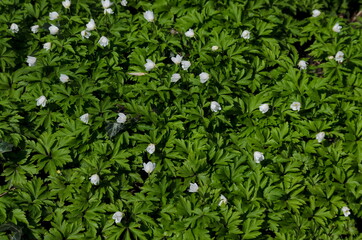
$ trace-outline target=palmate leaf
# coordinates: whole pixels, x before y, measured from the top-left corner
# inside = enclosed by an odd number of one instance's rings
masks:
[[[28,159],[29,155],[29,152],[21,151],[17,152],[12,152],[7,154],[9,154],[8,158],[6,162],[4,162],[4,170],[1,176],[5,176],[6,181],[6,185],[10,188],[17,185],[26,183],[27,176],[32,176],[37,173],[38,170],[37,167],[31,164],[30,163]]]
[[[252,218],[247,218],[243,223],[243,225],[242,230],[244,234],[243,233],[242,239],[254,239],[260,235],[261,235],[261,232],[258,230],[262,227],[259,226],[263,223],[263,220],[254,219]]]
[[[15,53],[12,51],[7,49],[7,48],[0,45],[0,63],[2,71],[3,72],[5,72],[5,69],[8,67],[14,67],[15,65],[14,61],[16,57]]]
[[[71,223],[71,224],[64,222],[63,225],[60,226],[60,229],[56,228],[51,228],[48,233],[47,232],[44,236],[44,240],[62,239],[66,238],[67,239],[80,239],[78,240],[84,239],[84,233],[81,232],[85,229],[78,223]]]
[[[331,213],[330,212],[326,207],[324,207],[319,209],[318,209],[316,213],[314,215],[313,219],[317,222],[321,224],[322,226],[326,224],[328,219],[331,219],[333,217]]]
[[[240,213],[236,211],[233,211],[231,208],[226,211],[223,211],[222,213],[222,217],[223,215],[222,221],[225,221],[226,224],[225,224],[228,230],[228,235],[230,236],[234,236],[242,233],[242,231],[240,229],[242,221],[241,218]]]
[[[11,214],[11,218],[13,223],[18,224],[20,222],[27,224],[29,224],[29,223],[26,217],[25,212],[20,209],[14,209]]]
[[[29,146],[37,153],[33,155],[32,160],[37,162],[39,169],[44,169],[44,171],[48,173],[55,174],[57,169],[57,168],[61,167],[68,162],[71,162],[72,160],[70,156],[70,152],[68,148],[64,144],[64,142],[58,141],[57,137],[53,134],[46,132],[44,132],[40,137],[37,142],[32,141],[28,141]]]
[[[279,199],[284,195],[284,191],[275,186],[270,186],[264,189],[264,198],[272,202]]]

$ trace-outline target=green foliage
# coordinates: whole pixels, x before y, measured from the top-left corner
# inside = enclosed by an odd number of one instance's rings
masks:
[[[180,0],[132,1],[117,0],[107,7],[97,0],[72,0],[69,8],[63,7],[62,0],[2,0],[0,7],[0,239],[203,239],[361,239],[362,163],[362,38],[361,2],[349,0],[264,0],[250,1]],[[187,70],[184,63],[173,63],[177,54],[191,63]],[[146,69],[146,60],[156,63],[153,69]],[[58,26],[59,32],[50,34],[50,25]],[[154,12],[154,20],[145,18],[148,10]],[[50,20],[51,11],[59,14],[58,19]],[[208,78],[202,82],[200,73],[208,73]],[[320,15],[312,17],[316,9],[321,10]],[[185,35],[191,28],[195,36]],[[343,27],[336,32],[336,23]],[[50,50],[43,46],[51,42]],[[89,26],[92,18],[96,27]],[[101,44],[105,36],[109,42]],[[33,65],[30,57],[37,57]],[[176,72],[181,78],[175,81]]]

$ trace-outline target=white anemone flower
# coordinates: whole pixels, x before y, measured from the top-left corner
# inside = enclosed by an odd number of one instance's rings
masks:
[[[155,69],[156,65],[152,60],[148,59],[146,59],[146,64],[144,66],[146,71],[151,71],[154,67]]]
[[[36,99],[37,103],[37,106],[40,106],[45,107],[46,105],[47,100],[45,96],[44,95],[40,96],[40,97]]]
[[[90,117],[88,113],[85,114],[84,113],[81,117],[80,115],[80,120],[86,124],[88,124],[89,120]]]
[[[254,161],[257,163],[259,163],[264,160],[264,156],[263,153],[259,152],[260,151],[255,151],[254,154]]]
[[[19,28],[17,24],[13,23],[12,23],[10,27],[10,30],[14,33],[18,33],[19,32]]]
[[[100,182],[100,178],[98,174],[94,174],[89,178],[92,184],[94,185],[98,185]]]
[[[340,23],[336,23],[333,27],[332,30],[337,33],[340,33],[342,28],[343,27],[338,24]]]
[[[222,109],[219,103],[215,101],[212,101],[210,105],[211,111],[213,112],[217,112],[221,110]]]
[[[149,11],[144,12],[144,14],[143,14],[145,19],[149,22],[154,22],[154,13],[153,12],[148,10]]]
[[[301,107],[301,103],[299,102],[293,102],[290,106],[290,108],[294,111],[300,111]]]
[[[28,66],[35,66],[37,59],[36,57],[28,56],[27,55],[27,60],[26,61],[28,64]]]
[[[175,83],[181,79],[181,75],[177,73],[176,73],[174,74],[173,74],[171,78],[171,82],[174,82]]]
[[[198,192],[199,187],[197,183],[190,183],[190,187],[188,191],[194,193],[194,192]]]
[[[185,36],[191,38],[195,36],[194,30],[193,29],[189,29],[186,33],[185,31]]]
[[[122,218],[123,218],[124,214],[123,212],[118,211],[114,213],[112,217],[112,218],[115,222],[116,224],[121,222]]]
[[[199,74],[201,84],[202,83],[204,83],[208,81],[210,77],[208,73],[204,72],[201,72],[203,73]]]
[[[269,105],[267,104],[261,104],[259,107],[259,109],[264,115],[267,111],[268,113],[269,107]]]
[[[176,64],[180,64],[182,62],[182,58],[184,58],[178,54],[174,57],[171,57],[172,62],[174,62]]]
[[[153,163],[149,161],[146,165],[146,163],[143,163],[143,167],[144,165],[143,169],[146,173],[150,174],[155,168],[156,167],[156,163]]]

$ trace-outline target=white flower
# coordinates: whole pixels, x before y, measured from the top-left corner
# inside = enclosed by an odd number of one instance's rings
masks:
[[[113,220],[114,218],[115,223],[120,223],[124,215],[122,212],[117,211],[117,212],[114,213],[112,217]]]
[[[303,60],[300,60],[298,64],[298,66],[300,69],[301,70],[305,70],[307,67],[307,62]]]
[[[178,54],[177,53],[176,57],[171,57],[172,62],[174,62],[176,64],[180,64],[182,60],[183,57]]]
[[[150,59],[146,59],[146,64],[144,66],[146,71],[149,71],[153,69],[154,67],[155,69],[156,64],[151,60]]]
[[[54,25],[51,25],[49,28],[50,33],[51,35],[55,35],[59,32],[59,28]]]
[[[153,154],[155,151],[155,144],[150,143],[146,149],[146,150],[149,154]]]
[[[50,12],[49,15],[50,20],[56,20],[59,16],[60,15],[56,12]]]
[[[342,51],[338,51],[335,56],[335,60],[340,63],[342,63],[344,60],[344,53]]]
[[[104,9],[104,14],[113,14],[114,13],[112,9],[110,8],[106,8],[108,9]]]
[[[187,69],[191,66],[191,62],[189,61],[181,61],[181,65],[183,70],[189,70]]]
[[[212,46],[211,50],[214,51],[216,51],[220,48],[217,46]]]
[[[48,43],[43,44],[43,48],[47,50],[50,50],[51,48],[51,42],[46,42]]]
[[[35,66],[37,59],[36,57],[28,56],[27,55],[27,60],[26,61],[28,64],[28,66]]]
[[[65,83],[69,81],[69,76],[68,76],[65,74],[60,74],[60,78],[59,78],[62,83]]]
[[[40,106],[45,107],[46,105],[47,100],[45,96],[40,96],[40,97],[36,99],[37,103],[37,106]]]
[[[127,6],[128,3],[127,0],[122,0],[121,3],[122,6]]]
[[[94,185],[98,185],[100,181],[100,177],[96,174],[94,174],[89,178],[92,184]]]
[[[343,27],[338,24],[340,23],[336,23],[333,27],[332,30],[335,32],[339,33],[341,30],[342,28]]]
[[[328,56],[329,61],[330,60],[333,60],[334,58],[334,56]]]
[[[194,29],[189,29],[186,33],[185,31],[185,36],[187,37],[191,37],[190,38],[195,36],[195,34],[193,30]]]
[[[88,124],[89,120],[89,115],[87,112],[85,115],[84,113],[81,117],[80,115],[80,120],[85,123]]]
[[[13,23],[12,23],[10,27],[10,30],[14,33],[18,33],[19,32],[19,28],[17,24]]]
[[[91,20],[86,24],[86,30],[89,31],[95,30],[96,26],[95,21],[93,19],[89,19]]]
[[[343,206],[345,207],[342,207],[342,211],[345,217],[347,217],[351,214],[350,210],[347,206]]]
[[[199,187],[198,187],[197,183],[190,183],[190,187],[188,191],[191,192],[198,192]]]
[[[143,170],[149,174],[155,169],[156,165],[156,163],[149,162],[146,164],[147,163],[143,163]]]
[[[241,35],[241,37],[247,40],[250,39],[250,31],[246,30],[244,30]]]
[[[225,206],[228,202],[227,198],[223,195],[220,196],[220,201],[218,205],[221,206],[223,204],[225,204]]]
[[[127,118],[127,116],[123,113],[118,113],[118,117],[116,121],[118,122],[116,123],[121,123],[122,124],[126,122]]]
[[[101,0],[102,5],[104,9],[110,8],[111,7],[113,3],[111,2],[109,1],[111,0]]]
[[[318,17],[321,13],[321,11],[316,9],[312,11],[312,17]]]
[[[88,39],[91,35],[91,33],[85,30],[81,31],[81,33],[82,39],[87,38]]]
[[[293,102],[290,106],[291,109],[295,111],[300,111],[301,105],[301,103],[299,102]]]
[[[254,161],[257,163],[259,163],[264,160],[264,156],[263,153],[259,152],[260,151],[255,151],[254,154]]]
[[[35,25],[31,27],[31,30],[34,34],[38,32],[39,28],[39,25]]]
[[[199,74],[201,84],[202,83],[204,83],[208,81],[209,79],[209,74],[205,72],[201,72],[203,73]]]
[[[70,8],[71,2],[70,0],[66,0],[62,2],[63,7],[67,9]]]
[[[217,112],[221,110],[222,109],[219,103],[215,101],[212,101],[210,105],[210,107],[213,112]]]
[[[325,133],[324,132],[320,132],[316,135],[316,139],[317,139],[319,143],[322,142],[325,136]]]
[[[108,37],[107,39],[105,36],[102,36],[98,42],[102,47],[106,47],[109,43]]]
[[[259,109],[263,114],[267,112],[268,112],[269,108],[269,105],[267,104],[261,104],[259,107]]]
[[[145,19],[149,22],[153,22],[154,20],[154,13],[151,11],[145,11],[147,12],[143,12],[145,13],[143,14]]]
[[[176,73],[174,74],[173,74],[171,78],[171,82],[174,82],[175,83],[181,79],[181,75],[177,73]]]

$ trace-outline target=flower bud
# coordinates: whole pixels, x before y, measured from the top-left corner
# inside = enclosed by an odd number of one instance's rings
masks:
[[[151,144],[153,143],[149,144],[147,148],[146,147],[146,151],[150,154],[153,154],[155,151],[155,144]]]

